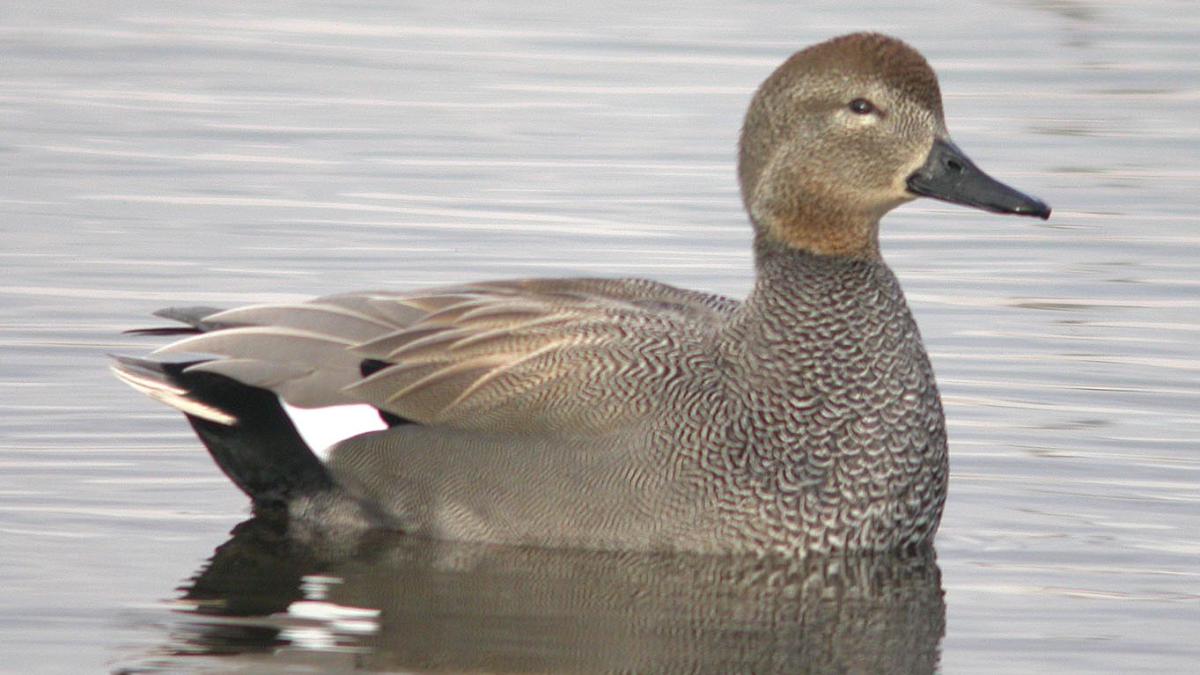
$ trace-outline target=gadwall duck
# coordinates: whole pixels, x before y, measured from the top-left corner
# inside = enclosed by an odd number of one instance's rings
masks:
[[[897,550],[930,543],[943,512],[948,470],[944,416],[929,359],[896,278],[879,254],[879,218],[920,195],[995,212],[1049,218],[1049,206],[987,177],[948,138],[936,76],[921,54],[895,38],[855,33],[812,46],[789,57],[756,91],[742,127],[738,173],[744,203],[754,229],[755,287],[743,301],[639,279],[547,279],[487,282],[412,292],[366,292],[327,296],[309,302],[233,309],[177,308],[158,313],[186,326],[143,332],[195,334],[156,350],[152,359],[118,357],[113,369],[124,382],[184,412],[220,467],[253,500],[255,507],[319,529],[390,528],[420,536],[505,544],[631,550],[782,553]],[[305,410],[370,411],[367,427],[327,448],[304,430]]]

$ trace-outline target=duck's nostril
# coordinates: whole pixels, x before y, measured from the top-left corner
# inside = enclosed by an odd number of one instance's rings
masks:
[[[962,173],[964,169],[963,165],[956,160],[952,159],[948,159],[946,162],[946,167],[950,170],[956,173]]]

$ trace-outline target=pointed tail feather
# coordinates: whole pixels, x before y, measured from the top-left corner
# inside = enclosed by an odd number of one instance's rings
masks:
[[[114,355],[113,373],[132,387],[183,412],[218,465],[235,484],[253,500],[256,509],[280,507],[298,497],[330,490],[334,484],[326,469],[300,436],[274,393],[212,373],[187,371],[188,367],[206,361],[204,357],[160,361]]]
[[[206,318],[220,312],[219,308],[204,306],[189,306],[187,307],[172,307],[159,310],[154,312],[154,316],[178,322],[185,325],[132,329],[124,331],[124,334],[144,336],[166,336],[196,334],[206,332],[217,329],[224,326],[206,320]]]

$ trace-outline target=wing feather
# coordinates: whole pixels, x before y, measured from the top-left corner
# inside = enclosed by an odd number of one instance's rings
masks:
[[[217,357],[191,367],[275,391],[291,404],[303,407],[362,401],[413,422],[469,429],[539,430],[566,433],[625,422],[647,413],[687,369],[703,360],[706,342],[739,306],[734,300],[642,280],[583,279],[502,281],[429,289],[407,294],[386,291],[325,296],[307,303],[251,306],[194,318],[194,322],[217,329],[167,345],[160,353],[199,353]],[[364,377],[364,359],[386,364]]]

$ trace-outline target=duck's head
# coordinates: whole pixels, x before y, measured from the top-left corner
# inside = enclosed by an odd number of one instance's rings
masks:
[[[933,70],[920,54],[900,40],[877,34],[860,33],[839,37],[797,52],[771,74],[756,92],[746,116],[740,141],[739,176],[744,201],[760,240],[821,254],[872,258],[878,256],[878,221],[886,212],[921,195],[990,211],[1049,218],[1050,207],[995,180],[976,167],[951,141],[944,122],[939,86]]]

